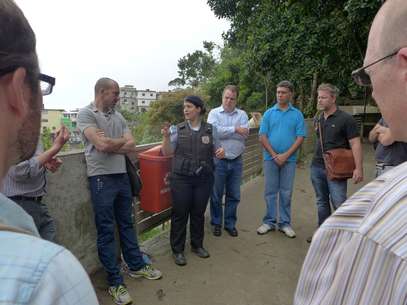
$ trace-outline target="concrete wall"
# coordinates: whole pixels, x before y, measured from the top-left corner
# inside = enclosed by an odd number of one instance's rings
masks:
[[[49,208],[50,213],[55,220],[57,229],[57,243],[61,244],[71,251],[80,261],[86,270],[91,273],[100,268],[96,245],[96,232],[86,170],[86,165],[83,151],[60,154],[62,155],[58,156],[64,161],[59,171],[53,174],[51,173],[47,176],[48,194],[44,197],[44,201]],[[262,169],[262,155],[262,149],[258,139],[258,129],[252,129],[249,137],[247,141],[247,147],[243,156],[244,164],[244,181],[248,180],[252,177],[258,175]],[[138,229],[144,230],[160,223],[169,218],[170,210],[152,215],[141,211],[137,211]],[[145,150],[157,144],[158,143],[138,147],[138,152]],[[135,203],[135,209],[137,210],[139,204]]]

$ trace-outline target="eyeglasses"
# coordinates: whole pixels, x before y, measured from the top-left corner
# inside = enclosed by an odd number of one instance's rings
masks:
[[[51,94],[53,90],[53,88],[55,84],[55,78],[44,74],[42,74],[40,72],[39,77],[41,91],[43,96]]]
[[[360,85],[361,86],[371,86],[371,79],[369,75],[366,71],[366,69],[386,59],[390,58],[394,56],[398,53],[400,49],[398,49],[390,54],[383,57],[365,66],[353,71],[351,75],[356,84]]]
[[[38,78],[40,85],[41,92],[43,96],[51,94],[55,85],[55,78],[41,73],[38,76]],[[14,66],[10,67],[0,70],[0,77],[16,70],[19,67]]]

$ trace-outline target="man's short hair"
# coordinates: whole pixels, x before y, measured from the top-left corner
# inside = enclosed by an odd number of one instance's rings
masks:
[[[230,91],[236,94],[236,98],[237,98],[239,94],[239,90],[237,86],[235,85],[227,85],[224,89],[222,94],[222,98],[223,97],[226,91]]]
[[[339,96],[339,89],[335,86],[329,83],[321,83],[318,87],[317,91],[328,91],[332,96],[337,97]]]
[[[39,71],[38,59],[36,53],[36,40],[35,35],[25,16],[15,3],[11,0],[0,0],[0,76],[1,76],[14,71],[20,67],[25,68],[26,72],[26,80],[34,95],[38,93],[39,91],[38,81]]]
[[[96,82],[94,90],[95,90],[95,95],[99,93],[100,90],[104,89],[108,89],[112,87],[114,85],[118,85],[116,81],[110,78],[104,77],[102,78],[101,78]]]
[[[289,81],[288,80],[284,80],[282,81],[277,84],[277,88],[280,87],[286,88],[292,93],[294,92],[294,88],[293,84]]]

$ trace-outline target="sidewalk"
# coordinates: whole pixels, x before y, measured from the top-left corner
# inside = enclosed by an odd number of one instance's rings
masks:
[[[292,301],[301,267],[309,245],[306,240],[314,231],[316,224],[316,213],[314,193],[309,177],[309,161],[304,166],[297,168],[292,207],[292,225],[298,236],[294,239],[289,239],[279,232],[271,232],[263,236],[256,235],[256,229],[261,223],[265,208],[263,197],[264,183],[263,177],[259,177],[242,186],[242,200],[239,207],[238,223],[239,237],[233,238],[223,231],[222,237],[215,237],[211,234],[208,219],[206,229],[205,246],[212,256],[208,259],[200,259],[190,252],[188,246],[185,252],[189,263],[184,267],[176,266],[173,262],[167,238],[163,238],[165,242],[158,250],[153,253],[156,267],[164,273],[162,280],[154,281],[125,277],[125,281],[134,300],[137,305],[265,305],[290,305]],[[106,292],[105,274],[102,270],[92,277],[100,301],[102,305],[113,304]],[[373,149],[369,146],[364,144],[365,160],[365,182],[372,181],[374,173]],[[349,182],[349,194],[360,188]]]

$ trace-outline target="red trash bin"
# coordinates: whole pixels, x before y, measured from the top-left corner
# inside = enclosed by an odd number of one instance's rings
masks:
[[[161,145],[160,145],[138,154],[138,156],[140,167],[140,175],[143,185],[140,195],[140,206],[142,210],[155,213],[165,210],[171,206],[171,195],[169,177],[171,170],[171,164],[172,156],[163,156],[161,152]]]

